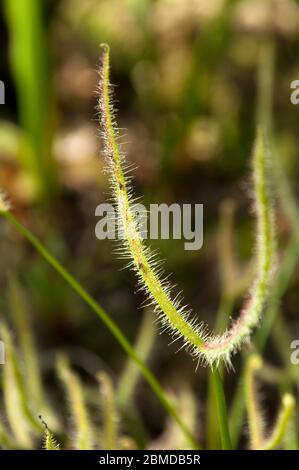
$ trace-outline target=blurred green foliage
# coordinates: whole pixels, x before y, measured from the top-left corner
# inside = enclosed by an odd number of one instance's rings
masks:
[[[53,96],[50,90],[51,77],[49,65],[49,56],[46,33],[43,18],[43,3],[37,0],[21,0],[17,2],[5,1],[4,5],[10,41],[9,49],[11,68],[17,92],[20,124],[24,132],[24,139],[28,142],[21,162],[30,172],[32,176],[32,183],[38,196],[44,200],[54,197],[54,165],[52,159],[52,148],[51,144],[53,132]]]

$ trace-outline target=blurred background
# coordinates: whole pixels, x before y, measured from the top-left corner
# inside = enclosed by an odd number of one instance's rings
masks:
[[[24,224],[29,227],[102,305],[133,343],[147,312],[141,307],[144,295],[137,291],[135,274],[121,269],[124,263],[114,254],[115,242],[95,238],[95,207],[110,196],[102,155],[96,106],[100,43],[107,42],[111,50],[111,71],[118,125],[123,130],[128,162],[134,163],[134,186],[136,195],[143,197],[144,203],[202,203],[204,207],[204,244],[200,251],[184,251],[183,240],[156,240],[151,243],[165,261],[165,268],[201,320],[214,328],[219,310],[227,308],[228,315],[238,313],[244,290],[251,280],[251,251],[254,240],[254,224],[251,207],[250,160],[258,112],[258,77],[264,50],[269,46],[274,57],[273,112],[276,144],[295,193],[298,179],[298,108],[290,103],[290,82],[299,78],[299,4],[293,0],[46,0],[20,0],[16,2],[2,0],[0,10],[0,78],[5,84],[5,105],[0,105],[0,185],[12,200],[13,211]],[[96,317],[55,273],[13,229],[2,222],[0,252],[1,317],[10,318],[7,289],[13,276],[25,296],[47,392],[60,404],[60,393],[53,370],[56,352],[63,350],[86,383],[92,383],[91,375],[102,369],[117,383],[127,359],[117,343]],[[206,368],[196,368],[189,355],[176,344],[171,345],[167,334],[156,334],[148,328],[152,341],[147,361],[166,390],[178,394],[188,392],[195,404],[197,435],[204,440],[208,381]],[[135,405],[142,418],[148,441],[158,445],[169,436],[165,428],[168,418],[148,386],[141,379],[135,391]],[[299,338],[298,317],[298,271],[296,266],[280,305],[290,339]],[[283,252],[292,231],[284,210],[278,208],[280,248]],[[265,357],[272,367],[281,367],[283,362],[272,333],[267,341]],[[234,360],[235,370],[225,375],[228,398],[232,395],[243,357],[239,353]],[[277,396],[274,385],[270,384],[264,411],[271,421],[276,412]]]

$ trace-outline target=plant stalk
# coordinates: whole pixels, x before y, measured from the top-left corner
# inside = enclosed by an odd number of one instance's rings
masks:
[[[223,450],[232,450],[232,446],[231,441],[228,424],[228,420],[227,409],[224,391],[221,377],[218,369],[213,366],[211,374],[216,401],[218,420],[221,441],[221,445]]]

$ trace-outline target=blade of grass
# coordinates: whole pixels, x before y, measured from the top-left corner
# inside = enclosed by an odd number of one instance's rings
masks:
[[[26,144],[28,140],[30,151],[22,147],[22,163],[30,175],[40,197],[48,201],[53,197],[56,180],[54,161],[51,157],[52,105],[49,80],[49,73],[47,61],[47,47],[42,16],[44,3],[37,0],[20,0],[16,2],[6,0],[3,5],[10,38],[10,58],[11,68],[17,92],[20,123],[26,134]]]
[[[231,440],[230,435],[228,424],[228,420],[226,402],[221,377],[218,369],[214,368],[212,370],[212,378],[215,396],[217,409],[219,429],[220,433],[222,449],[225,450],[231,450],[232,448]]]

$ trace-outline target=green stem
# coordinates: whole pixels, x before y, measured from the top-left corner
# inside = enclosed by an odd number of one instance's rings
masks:
[[[208,419],[207,420],[207,445],[208,449],[217,449],[219,446],[219,433],[217,411],[215,404],[216,404],[216,398],[213,379],[213,372],[210,368],[208,378],[208,385],[207,408]],[[216,320],[216,324],[215,329],[216,333],[224,330],[227,325],[228,321],[233,309],[234,301],[232,296],[227,295],[223,294],[220,301],[220,304]],[[219,367],[221,368],[221,364]]]
[[[212,368],[212,378],[214,391],[216,400],[219,428],[221,440],[222,450],[232,450],[231,440],[228,425],[228,420],[226,403],[222,381],[219,371],[215,368]]]
[[[141,373],[154,392],[166,411],[171,415],[188,439],[194,449],[199,449],[199,444],[183,421],[182,421],[175,408],[165,394],[162,388],[156,378],[139,357],[120,329],[104,310],[79,283],[62,265],[59,261],[55,259],[34,235],[25,227],[8,211],[0,211],[0,215],[3,215],[17,230],[23,236],[32,244],[39,253],[69,285],[81,298],[98,316],[125,351],[135,362],[139,368]]]

